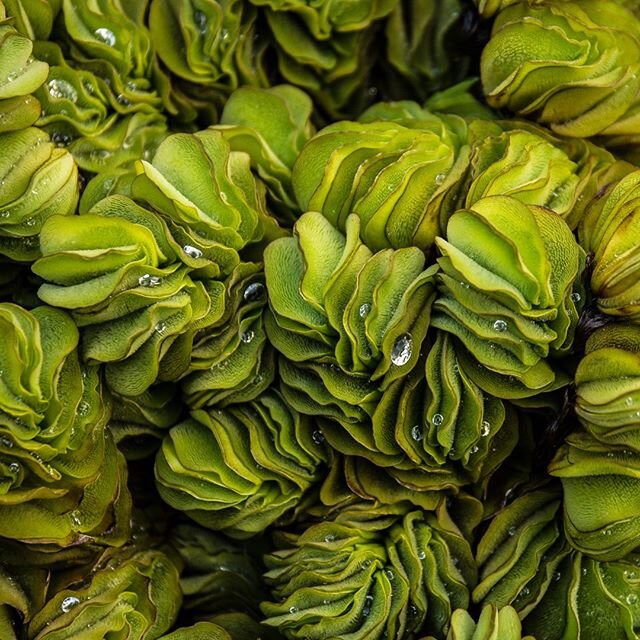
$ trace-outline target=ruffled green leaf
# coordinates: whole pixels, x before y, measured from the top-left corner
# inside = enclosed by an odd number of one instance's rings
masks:
[[[359,638],[410,637],[424,625],[443,639],[446,633],[453,608],[468,608],[469,590],[476,578],[468,544],[443,507],[435,514],[408,510],[397,506],[386,511],[368,506],[366,515],[360,521],[357,508],[340,512],[329,520],[312,525],[299,534],[287,534],[282,540],[282,548],[265,557],[268,570],[265,576],[275,602],[263,602],[262,609],[267,618],[265,624],[275,627],[287,638],[322,638],[345,637]]]
[[[345,230],[348,215],[355,213],[361,219],[361,238],[371,250],[415,246],[426,251],[430,248],[452,208],[448,201],[454,198],[468,161],[468,149],[450,122],[426,113],[422,119],[397,122],[336,123],[322,130],[306,144],[294,166],[293,185],[300,208],[304,211],[321,211],[339,230]],[[461,120],[453,126],[465,125]]]
[[[507,6],[499,13],[494,23],[491,39],[483,51],[481,65],[483,88],[489,104],[497,108],[506,107],[517,114],[527,116],[547,125],[555,132],[574,137],[587,137],[595,135],[623,137],[637,133],[637,96],[640,85],[640,21],[631,13],[615,3],[590,0],[578,3],[553,0],[528,0]],[[494,7],[482,8],[490,12]]]
[[[591,201],[579,230],[579,237],[586,250],[593,254],[594,266],[591,278],[591,288],[595,296],[597,305],[601,312],[637,322],[640,318],[640,210],[637,201],[640,190],[640,171],[636,170],[609,186],[605,193]]]
[[[574,288],[584,266],[585,256],[566,224],[558,215],[544,208],[527,205],[507,196],[493,196],[478,201],[469,209],[457,211],[449,220],[446,240],[438,237],[437,244],[443,256],[438,261],[443,272],[438,277],[441,294],[434,304],[433,325],[456,336],[482,367],[474,381],[483,388],[500,397],[525,397],[566,384],[563,373],[554,371],[547,361],[548,355],[565,353],[571,349],[582,297]],[[514,382],[500,387],[495,374]]]
[[[163,442],[156,458],[155,472],[158,489],[164,500],[173,507],[185,512],[198,523],[215,530],[221,530],[235,537],[244,538],[259,533],[296,505],[319,476],[324,450],[313,443],[311,422],[288,407],[278,393],[266,392],[256,400],[215,411],[196,410],[191,413],[191,418],[173,427]]]

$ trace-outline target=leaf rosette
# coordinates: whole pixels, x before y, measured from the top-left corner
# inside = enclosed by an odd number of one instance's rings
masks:
[[[81,168],[87,171],[98,172],[128,164],[142,156],[149,157],[167,134],[166,118],[160,111],[160,98],[148,87],[120,76],[115,68],[109,62],[102,60],[74,66],[73,61],[65,59],[59,46],[53,42],[38,42],[36,46],[37,55],[49,64],[49,72],[46,83],[35,94],[42,105],[42,113],[37,125],[49,133],[56,146],[68,148]]]
[[[82,354],[86,362],[106,364],[105,372],[108,384],[117,393],[134,396],[143,393],[157,380],[176,380],[189,366],[191,341],[225,286],[219,281],[206,283],[189,278],[189,255],[172,237],[162,219],[123,196],[112,196],[101,201],[88,213],[70,220],[59,216],[49,220],[41,240],[42,258],[34,264],[33,270],[45,280],[37,295],[49,304],[70,310],[83,335]]]
[[[601,442],[587,433],[576,432],[567,437],[566,442],[557,452],[549,467],[549,474],[561,478],[564,496],[564,519],[566,536],[574,548],[597,560],[618,560],[640,546],[640,508],[637,497],[640,480],[640,452]]]
[[[638,608],[640,583],[637,559],[633,554],[617,562],[600,562],[569,548],[564,539],[557,516],[560,505],[560,495],[555,487],[549,486],[523,494],[495,515],[479,542],[476,556],[480,573],[480,581],[473,593],[473,600],[501,608],[510,605],[518,612],[524,631],[538,638],[578,637],[596,640],[605,636],[631,640],[638,632]]]
[[[330,519],[310,526],[298,534],[283,533],[276,551],[265,557],[268,572],[264,576],[271,589],[273,601],[262,604],[266,624],[277,628],[287,638],[310,638],[315,639],[349,637],[361,639],[392,637],[414,638],[423,625],[441,638],[445,638],[452,610],[468,607],[470,588],[476,578],[469,544],[441,504],[436,513],[413,511],[399,506],[384,508],[369,505],[365,511],[345,509]]]
[[[637,203],[640,192],[640,171],[636,170],[609,186],[606,191],[590,202],[579,230],[579,239],[585,250],[593,255],[594,265],[590,283],[598,308],[603,313],[636,322],[640,321],[640,208]]]
[[[307,212],[299,219],[294,228],[294,237],[275,240],[267,247],[264,257],[270,312],[266,315],[265,324],[269,340],[281,355],[279,367],[285,399],[300,412],[337,422],[345,434],[331,440],[332,445],[343,442],[349,454],[353,445],[375,457],[385,458],[394,438],[388,425],[384,437],[390,444],[378,440],[371,430],[371,418],[382,395],[394,380],[402,379],[416,366],[429,323],[429,311],[434,294],[434,268],[425,269],[425,255],[415,247],[394,250],[388,249],[373,253],[359,239],[360,224],[358,216],[351,216],[347,222],[347,235],[342,235],[321,213]]]
[[[166,220],[172,234],[175,238],[188,237],[191,244],[200,250],[210,249],[224,274],[229,274],[238,262],[238,252],[249,245],[268,241],[283,234],[266,209],[266,190],[264,184],[252,174],[250,156],[242,151],[234,151],[222,131],[211,128],[194,134],[173,134],[162,142],[151,162],[143,160],[136,163],[137,177],[131,188],[134,198],[150,206]]]
[[[251,4],[261,7],[270,31],[270,39],[277,53],[279,72],[286,82],[298,86],[311,94],[315,102],[333,118],[349,113],[358,113],[367,99],[366,84],[374,55],[373,50],[377,27],[397,4],[397,0],[366,0],[357,3],[323,2],[306,3],[295,0],[251,0]]]
[[[541,127],[523,122],[488,122],[480,121],[470,124],[470,137],[472,141],[472,149],[465,207],[469,207],[481,198],[494,195],[510,196],[530,205],[543,206],[558,213],[573,230],[578,225],[587,204],[603,185],[630,170],[631,166],[616,160],[612,154],[588,141],[556,137]]]
[[[169,505],[185,513],[199,524],[241,539],[258,534],[284,514],[295,508],[319,477],[325,452],[313,441],[310,420],[291,409],[277,392],[266,392],[255,400],[221,409],[208,411],[192,410],[190,418],[173,427],[166,436],[156,457],[155,472],[157,486],[161,496]]]
[[[4,303],[0,305],[0,346],[2,369],[0,378],[0,535],[31,543],[47,543],[65,546],[92,539],[108,544],[121,544],[128,531],[130,500],[126,486],[126,472],[124,460],[105,431],[110,409],[103,396],[96,367],[81,367],[77,356],[78,331],[70,317],[59,310],[39,307],[30,312],[12,304]]]
[[[0,160],[0,253],[15,261],[30,262],[38,258],[38,235],[44,222],[53,215],[68,216],[73,213],[78,200],[78,168],[72,156],[65,149],[58,149],[51,143],[47,134],[33,127],[0,134],[0,144],[3,150]]]
[[[586,430],[600,442],[611,445],[615,448],[620,447],[640,452],[640,327],[633,325],[613,324],[598,330],[592,334],[587,342],[585,355],[578,365],[575,376],[576,392],[575,412]]]
[[[491,39],[482,53],[481,66],[482,83],[488,103],[495,108],[505,108],[547,125],[557,133],[573,137],[604,136],[605,143],[608,137],[624,138],[637,132],[638,90],[640,86],[640,23],[634,15],[614,2],[587,0],[579,3],[554,0],[529,0],[505,7],[495,19]]]
[[[33,45],[32,41],[16,30],[12,23],[7,19],[4,6],[0,2],[0,134],[7,131],[14,131],[28,127],[35,123],[40,114],[40,103],[31,95],[46,79],[48,71],[47,64],[32,57]]]
[[[47,601],[28,626],[28,637],[40,640],[53,640],[64,637],[70,640],[90,640],[109,637],[125,640],[154,640],[164,635],[172,626],[177,616],[182,599],[177,568],[166,554],[154,549],[140,550],[125,548],[116,552],[106,551],[94,565],[62,575],[52,584]]]
[[[454,116],[441,118],[423,111],[414,103],[408,103],[409,117],[400,102],[399,107],[381,105],[365,112],[366,122],[339,122],[322,129],[305,145],[293,168],[293,186],[301,211],[321,211],[337,228],[344,231],[349,214],[357,214],[361,221],[362,239],[371,250],[415,246],[426,251],[430,248],[453,210],[459,186],[467,166],[469,149],[461,134],[466,131],[463,120]]]
[[[240,85],[265,86],[269,85],[263,60],[267,43],[261,38],[256,24],[257,10],[248,3],[235,0],[153,0],[150,5],[149,24],[152,39],[158,56],[169,70],[178,77],[194,85],[214,87],[220,92],[221,101]]]
[[[457,211],[448,221],[446,239],[438,238],[436,243],[442,255],[438,260],[441,270],[437,277],[440,294],[434,303],[432,325],[453,334],[459,342],[458,355],[476,384],[490,393],[503,398],[523,398],[567,384],[567,376],[549,362],[549,357],[566,355],[571,350],[583,296],[578,279],[584,267],[585,255],[562,218],[548,209],[526,204],[507,196],[491,196],[477,201],[471,208]]]

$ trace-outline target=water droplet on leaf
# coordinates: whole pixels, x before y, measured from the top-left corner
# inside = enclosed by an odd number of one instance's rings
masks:
[[[412,355],[413,340],[410,334],[403,334],[396,339],[391,351],[391,360],[394,365],[399,366],[405,365],[410,359]]]
[[[80,602],[79,598],[73,596],[68,596],[63,600],[61,604],[61,608],[62,612],[67,613]]]

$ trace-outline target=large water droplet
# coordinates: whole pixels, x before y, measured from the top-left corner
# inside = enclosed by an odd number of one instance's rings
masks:
[[[201,250],[197,248],[190,245],[184,245],[183,250],[187,256],[193,259],[197,259],[201,258],[203,254]]]
[[[253,330],[248,330],[244,332],[243,332],[241,336],[241,340],[242,342],[247,344],[251,343],[255,336],[255,334]]]
[[[581,301],[581,294],[577,292],[573,292],[571,295],[571,299],[576,303]]]
[[[78,98],[75,88],[68,82],[62,79],[53,78],[47,84],[48,92],[53,98],[60,99],[67,99],[72,102],[76,102]]]
[[[501,333],[507,330],[508,326],[506,321],[499,319],[493,323],[493,326],[494,330]]]
[[[361,318],[365,318],[369,313],[371,308],[371,305],[367,303],[363,303],[359,308],[359,315]]]
[[[147,273],[139,277],[138,282],[139,286],[148,287],[156,287],[162,285],[162,278],[157,276],[153,276]]]
[[[73,596],[68,596],[63,600],[61,604],[61,608],[62,612],[67,613],[80,602],[79,598]]]
[[[109,29],[105,27],[100,27],[94,31],[94,35],[100,40],[112,48],[116,42],[116,37],[113,32]]]
[[[255,282],[248,285],[244,290],[243,297],[246,302],[252,302],[260,300],[264,295],[265,288],[263,284],[259,282]]]
[[[422,428],[418,425],[417,424],[412,427],[411,431],[411,435],[412,437],[415,441],[419,441],[423,439],[423,432]]]
[[[396,339],[391,351],[391,360],[394,365],[399,366],[405,365],[410,359],[412,355],[413,340],[410,334],[403,334]]]
[[[9,464],[9,469],[12,473],[16,474],[19,473],[21,468],[19,463],[15,462],[13,462]]]
[[[443,423],[444,419],[443,415],[438,413],[434,414],[431,420],[432,424],[435,426],[439,426]]]

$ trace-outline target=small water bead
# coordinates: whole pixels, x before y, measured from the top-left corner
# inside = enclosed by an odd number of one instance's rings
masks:
[[[482,437],[486,437],[490,434],[491,428],[490,424],[488,421],[484,420],[482,423],[481,428],[481,435]]]
[[[243,332],[241,336],[241,341],[246,344],[247,344],[251,343],[255,336],[255,334],[253,330],[248,330],[244,332]]]
[[[367,617],[370,613],[372,604],[373,604],[373,596],[369,595],[366,595],[364,603],[362,613],[363,617]]]
[[[605,529],[601,531],[602,536],[603,535],[610,536],[612,533],[613,532],[609,529]]]
[[[62,612],[66,613],[70,611],[75,606],[80,603],[80,599],[74,596],[69,596],[63,599],[61,604],[61,608]]]
[[[414,441],[421,441],[423,438],[423,429],[417,424],[412,427],[411,431],[411,435]]]
[[[49,81],[47,85],[48,91],[53,98],[60,99],[67,99],[72,102],[76,102],[78,98],[78,95],[74,87],[68,82],[62,79],[58,79],[54,78]]]
[[[632,405],[634,401],[632,397],[631,398],[630,396],[625,399],[625,402],[627,406],[631,406]]]
[[[324,539],[326,543],[331,543],[335,541],[335,535],[331,534],[327,534]]]
[[[21,468],[19,463],[15,462],[13,462],[9,464],[9,471],[15,474],[19,473]]]
[[[632,605],[633,605],[637,604],[638,600],[638,596],[632,593],[627,595],[626,600],[627,604]]]
[[[291,606],[289,609],[289,613],[292,614],[294,614],[298,612],[298,608],[294,606]]]
[[[70,518],[72,523],[75,527],[79,527],[80,526],[82,522],[79,514],[77,511],[73,511],[72,513],[71,511]]]
[[[435,414],[434,414],[431,420],[432,424],[436,426],[440,426],[443,422],[444,418],[442,414],[437,413]]]
[[[471,448],[470,453],[470,454],[474,454],[478,452],[479,450],[479,446],[477,445],[475,445]]]
[[[129,106],[131,105],[131,101],[124,95],[123,94],[119,94],[116,99],[118,103],[124,106]]]
[[[328,599],[323,599],[323,603],[324,605],[328,605],[330,604],[330,600]]]
[[[577,292],[573,292],[571,295],[571,299],[576,303],[580,302],[581,300],[581,294]]]
[[[374,86],[368,88],[367,93],[370,97],[374,98],[377,96],[378,92],[378,88]]]
[[[560,581],[562,576],[561,577],[561,572],[557,571],[553,574],[553,580],[556,582]]]
[[[263,284],[259,282],[255,282],[248,285],[244,291],[243,296],[245,302],[252,302],[260,300],[264,296],[265,288]]]
[[[226,29],[222,29],[220,32],[220,36],[223,41],[225,41],[229,39],[230,35],[228,30]]]
[[[157,334],[161,335],[166,331],[167,327],[167,323],[163,321],[161,321],[156,324],[154,329]]]
[[[26,219],[24,223],[27,227],[32,227],[36,225],[36,219],[33,217],[29,217],[31,218]]]
[[[138,282],[139,286],[148,287],[152,288],[162,285],[162,278],[157,276],[153,276],[147,273],[142,276],[138,278]]]
[[[446,178],[446,174],[442,173],[438,174],[437,174],[435,178],[435,183],[438,185],[442,185]]]
[[[499,319],[493,323],[493,326],[494,330],[501,333],[507,330],[508,326],[506,321]]]
[[[386,569],[384,573],[389,580],[392,580],[396,577],[391,569]]]
[[[85,416],[88,414],[90,409],[90,405],[85,401],[81,401],[78,406],[77,410],[77,414],[80,416]]]
[[[206,33],[207,29],[207,18],[204,12],[199,10],[194,11],[194,21],[200,33],[202,34]]]
[[[183,250],[187,256],[193,259],[197,259],[201,258],[203,254],[201,250],[193,246],[189,245],[184,245]]]
[[[51,136],[51,141],[58,147],[66,147],[72,140],[71,136],[65,133],[61,132],[54,132]]]
[[[424,550],[421,550],[418,554],[418,558],[421,560],[423,560],[426,558],[426,554]]]
[[[312,436],[311,436],[313,443],[317,445],[321,445],[325,442],[325,437],[321,430],[317,429],[312,432]]]
[[[399,366],[405,365],[410,359],[412,355],[413,344],[413,340],[410,334],[403,334],[396,339],[391,351],[391,360],[394,365]]]
[[[515,535],[517,530],[515,526],[513,525],[508,528],[508,535],[512,537],[513,536]]]
[[[8,437],[4,436],[0,436],[0,446],[1,446],[8,449],[12,448],[14,445],[13,443]]]
[[[116,43],[116,37],[113,32],[109,29],[105,27],[100,27],[94,31],[94,35],[100,40],[104,43],[111,47],[113,47]]]
[[[365,318],[369,314],[371,307],[371,305],[367,303],[363,303],[359,308],[359,315],[361,318]]]

